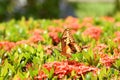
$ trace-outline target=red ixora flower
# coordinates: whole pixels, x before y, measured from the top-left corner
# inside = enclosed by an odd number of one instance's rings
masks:
[[[112,63],[114,63],[116,59],[115,57],[109,56],[106,54],[100,54],[101,60],[100,58],[100,62],[108,68],[111,67]]]
[[[44,38],[37,32],[35,32],[32,37],[29,38],[28,41],[35,43],[39,41],[44,41]]]
[[[17,45],[24,44],[28,44],[28,40],[20,40],[22,41],[17,41],[16,43]]]
[[[45,46],[43,46],[44,50],[46,54],[51,55],[53,51],[52,50],[53,46],[49,45]]]
[[[38,76],[36,76],[35,75],[34,80],[42,80],[47,78],[47,76],[43,71],[39,71]]]
[[[116,42],[120,43],[120,32],[118,30],[116,33],[115,31],[116,38],[114,38],[114,42]]]
[[[65,23],[78,23],[79,21],[79,19],[71,16],[69,16],[65,19]]]
[[[58,33],[56,32],[49,32],[49,35],[52,39],[53,44],[56,45],[60,42],[60,38],[58,37]]]
[[[83,22],[89,23],[93,23],[94,21],[92,17],[85,17],[83,20]]]
[[[79,24],[79,19],[78,19],[70,16],[66,18],[63,24],[64,27],[67,28],[71,28],[71,29],[76,31],[77,30],[82,26]]]
[[[16,44],[13,42],[3,41],[5,42],[0,42],[0,48],[4,48],[5,50],[10,51]]]
[[[76,72],[76,76],[81,76],[81,74],[84,74],[91,71],[95,73],[95,75],[98,70],[98,68],[90,67],[92,66],[87,66],[82,63],[81,63],[74,61],[60,61],[62,62],[54,61],[56,62],[47,63],[42,66],[47,69],[49,71],[52,69],[50,68],[54,68],[54,75],[52,76],[58,76],[59,79],[63,78],[65,75],[70,75],[73,70]],[[39,78],[41,75],[38,74]]]
[[[103,20],[110,22],[115,22],[115,19],[113,17],[107,16],[102,17]]]
[[[49,26],[48,29],[49,32],[62,32],[64,30],[62,29],[64,28],[60,27]]]
[[[44,33],[44,30],[40,29],[35,29],[33,32],[34,35],[36,35]]]
[[[120,46],[117,47],[119,48],[115,48],[113,49],[114,55],[115,60],[116,59],[119,59],[120,57],[120,53],[119,49],[120,51]]]
[[[118,32],[115,32],[115,35],[118,37],[120,37],[120,31],[116,31]]]
[[[81,27],[79,23],[75,22],[76,23],[72,23],[66,24],[67,23],[64,24],[65,28],[71,28],[71,29],[76,31],[77,30]]]
[[[89,36],[92,38],[96,39],[97,40],[98,40],[102,31],[99,27],[88,27],[83,33],[84,35]]]
[[[93,50],[93,51],[99,53],[97,52],[102,53],[103,53],[103,50],[107,48],[107,45],[103,44],[100,44],[96,45],[96,46]]]

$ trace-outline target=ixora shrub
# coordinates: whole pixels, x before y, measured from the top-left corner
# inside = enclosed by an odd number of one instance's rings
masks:
[[[0,80],[119,80],[120,78],[120,22],[118,18],[119,17],[109,17],[105,16],[105,17],[94,18],[90,17],[80,19],[72,17],[67,17],[66,19],[46,20],[45,19],[35,20],[31,18],[30,17],[27,21],[24,17],[20,21],[13,20],[6,22],[0,23]],[[71,30],[65,30],[66,28]]]

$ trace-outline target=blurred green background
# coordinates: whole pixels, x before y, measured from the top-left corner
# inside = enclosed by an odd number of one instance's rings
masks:
[[[25,16],[27,18],[32,17],[36,19],[41,18],[46,18],[50,19],[57,18],[64,18],[71,15],[71,16],[80,17],[95,16],[93,17],[99,16],[103,16],[107,15],[109,16],[113,16],[117,13],[119,13],[120,9],[120,0],[0,0],[0,21],[5,21],[9,20],[13,18],[15,19],[19,19],[23,16]]]

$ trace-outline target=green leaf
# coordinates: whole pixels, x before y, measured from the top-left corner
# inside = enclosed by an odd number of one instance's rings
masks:
[[[75,53],[77,54],[72,54],[71,60],[80,61],[80,63],[83,59],[83,54],[81,53]]]
[[[4,65],[2,67],[0,76],[6,77],[4,76],[7,75],[8,71],[8,62],[9,61],[5,60]]]
[[[113,67],[114,67],[118,70],[120,70],[120,59],[119,59],[114,62],[116,63],[113,63]]]
[[[49,79],[52,79],[54,72],[54,68],[51,68],[50,72],[49,73]]]

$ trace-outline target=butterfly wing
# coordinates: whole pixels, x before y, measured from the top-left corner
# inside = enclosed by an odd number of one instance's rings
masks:
[[[71,50],[68,44],[70,43],[69,36],[70,36],[69,33],[69,29],[65,29],[62,36],[61,41],[62,50],[62,54],[68,57],[70,57],[71,53]]]
[[[62,50],[62,54],[68,57],[73,53],[78,52],[82,51],[81,50],[81,49],[75,42],[72,36],[69,28],[68,28],[64,30],[61,40]]]

